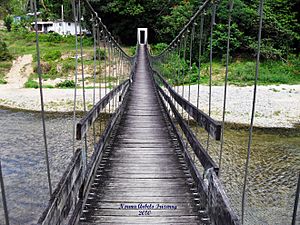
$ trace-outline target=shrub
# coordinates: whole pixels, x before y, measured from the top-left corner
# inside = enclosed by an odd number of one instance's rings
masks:
[[[5,42],[0,39],[0,61],[3,61],[10,60],[12,57],[7,48],[7,46]]]
[[[72,80],[66,80],[64,81],[63,81],[55,85],[55,87],[62,88],[74,88],[75,86],[75,82]]]
[[[11,15],[7,15],[4,19],[4,24],[6,27],[8,32],[10,32],[12,27],[13,21],[13,17]]]
[[[33,80],[29,79],[25,84],[25,86],[24,84],[25,88],[35,88],[35,89],[39,87],[39,86],[38,82],[37,82]]]
[[[65,61],[64,63],[63,61],[62,68],[62,73],[67,73],[72,70],[75,70],[75,65],[73,61]]]
[[[0,77],[0,84],[7,84],[7,82],[4,78]]]
[[[105,51],[101,49],[97,49],[96,52],[96,59],[104,60],[106,57],[106,52]]]
[[[168,45],[164,43],[158,43],[158,44],[151,46],[151,48],[152,54],[157,55],[161,53],[164,49],[168,47]]]
[[[47,42],[60,43],[63,39],[63,37],[57,33],[50,33],[46,35],[46,40]]]
[[[52,61],[56,60],[60,58],[62,54],[61,55],[61,51],[57,50],[53,50],[51,51],[47,51],[49,52],[45,53],[43,58],[45,59],[43,60]]]

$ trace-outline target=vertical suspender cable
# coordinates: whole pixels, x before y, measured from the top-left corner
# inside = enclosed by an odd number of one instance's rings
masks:
[[[300,173],[299,171],[298,177],[298,181],[296,190],[295,197],[294,207],[293,214],[292,225],[296,225],[296,222],[297,212],[299,200],[300,186]]]
[[[259,22],[258,43],[257,54],[256,65],[256,69],[254,85],[254,89],[252,107],[251,121],[250,125],[249,136],[247,152],[247,157],[245,165],[245,169],[244,182],[242,196],[242,209],[241,216],[242,224],[244,224],[244,217],[245,207],[246,193],[248,177],[249,166],[251,151],[252,138],[254,121],[255,115],[256,95],[257,93],[257,85],[259,73],[260,55],[261,41],[262,37],[261,37],[263,21],[263,8],[264,0],[260,0],[259,11]]]
[[[105,66],[104,72],[105,72],[104,76],[105,90],[105,96],[107,93],[107,85],[106,87],[107,83],[107,60],[109,56],[109,49],[107,52],[107,37],[105,33],[104,34],[104,45],[105,57],[104,68]]]
[[[202,48],[203,31],[204,23],[204,15],[202,12],[200,22],[200,32],[199,49],[198,66],[198,71],[197,88],[197,109],[199,109],[200,92],[200,86],[201,70],[201,64]]]
[[[78,35],[77,37],[78,32],[77,28],[78,24],[77,22],[78,18],[78,14],[76,10],[76,5],[75,0],[73,0],[72,3],[73,12],[74,16],[75,30],[75,44],[76,48],[75,59],[75,68],[74,87],[74,94],[73,113],[73,155],[75,152],[75,144],[76,126],[76,109],[77,93],[77,89],[78,71]]]
[[[11,224],[9,222],[9,215],[7,205],[5,190],[4,182],[3,177],[2,171],[1,158],[0,161],[0,183],[1,189],[2,199],[4,212],[5,220],[6,225],[7,225]]]
[[[184,61],[182,67],[182,96],[184,99],[185,89],[184,85],[185,81],[185,70],[184,72],[185,68],[184,68],[186,61],[186,50],[188,35],[188,30],[184,36],[183,35],[184,41],[184,46],[183,59]],[[182,108],[182,115],[183,117],[183,112],[184,110],[182,106]]]
[[[102,81],[101,77],[102,73],[101,58],[101,36],[103,32],[104,31],[100,31],[99,26],[99,22],[97,25],[97,43],[99,51],[98,52],[99,72],[98,70],[99,86],[99,102],[102,98],[101,87],[101,81]],[[102,133],[101,117],[101,113],[99,116],[99,123],[100,129],[100,133]],[[104,56],[105,58],[105,53]]]
[[[208,113],[210,117],[211,115],[211,111],[212,87],[212,70],[213,52],[213,46],[212,48],[213,42],[213,30],[215,23],[216,6],[217,5],[213,3],[212,8],[211,26],[210,37],[210,64],[209,81],[209,106]],[[210,135],[208,132],[207,143],[207,152],[209,149]]]
[[[83,53],[83,41],[82,34],[81,17],[82,17],[81,12],[81,0],[79,0],[78,5],[78,12],[79,22],[80,38],[80,47],[81,63],[81,69],[82,81],[83,97],[83,104],[84,112],[86,112],[86,106],[85,89],[85,81],[84,70]]]
[[[230,45],[231,27],[231,17],[233,8],[234,0],[229,0],[229,9],[228,28],[227,49],[226,58],[226,69],[225,76],[224,91],[223,108],[222,121],[221,136],[221,140],[219,156],[219,178],[221,175],[222,157],[223,152],[224,140],[224,133],[225,121],[226,107],[227,95],[228,77],[229,65],[230,49]]]
[[[178,61],[177,76],[177,92],[179,95],[180,88],[179,90],[180,84],[180,78],[181,62],[181,53],[182,43],[181,39],[182,38],[178,39]],[[179,104],[177,101],[177,110],[179,110]]]
[[[189,65],[189,79],[188,96],[188,102],[192,101],[191,100],[190,98],[191,90],[191,77],[192,67],[192,63],[193,47],[194,36],[195,30],[195,21],[192,26],[192,31],[190,41],[190,55],[189,62],[190,60]],[[189,125],[190,116],[188,112],[188,123]]]
[[[80,47],[81,65],[82,84],[83,96],[83,107],[85,113],[86,111],[85,85],[84,67],[83,56],[83,41],[82,34],[81,17],[82,17],[81,12],[81,0],[79,0],[78,3],[78,13],[79,21],[80,39]],[[83,169],[83,173],[85,173],[87,165],[87,143],[87,134],[84,135],[84,140],[82,140],[82,145],[83,149],[82,151]]]
[[[96,24],[96,19],[92,19],[93,21],[92,27],[93,31],[94,44],[93,48],[94,54],[94,59],[93,78],[93,106],[95,106],[96,100],[96,77],[97,59],[97,39]],[[95,125],[95,123],[93,123],[93,133],[94,147],[96,143]]]
[[[49,188],[49,192],[50,196],[52,195],[52,191],[51,178],[49,162],[48,149],[47,141],[46,128],[45,121],[44,102],[43,98],[42,79],[42,75],[40,57],[39,38],[38,32],[37,15],[37,5],[36,0],[34,0],[34,5],[35,25],[36,40],[37,60],[37,70],[39,78],[40,102],[41,100],[41,113],[43,130],[43,134],[45,150],[45,154],[47,171],[48,182]]]

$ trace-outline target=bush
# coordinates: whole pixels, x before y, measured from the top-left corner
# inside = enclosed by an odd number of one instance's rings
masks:
[[[12,27],[13,21],[13,17],[11,15],[7,15],[4,19],[4,24],[6,27],[8,32],[10,32]]]
[[[82,43],[84,47],[94,46],[93,45],[94,43],[93,38],[87,37],[83,37]]]
[[[7,82],[4,78],[0,77],[0,84],[7,84]]]
[[[71,61],[65,61],[64,63],[63,61],[62,68],[62,73],[68,73],[70,71],[75,70],[75,62]]]
[[[50,51],[44,54],[44,55],[43,59],[49,61],[53,61],[58,59],[61,58],[61,51],[57,50],[53,50],[51,51]]]
[[[29,79],[25,84],[25,86],[24,84],[25,88],[35,88],[35,89],[39,87],[39,86],[38,82],[37,82],[33,80]]]
[[[74,88],[75,86],[75,82],[72,80],[66,80],[64,81],[63,81],[55,85],[55,87],[62,88]]]
[[[101,49],[97,49],[96,52],[96,59],[104,60],[106,57],[106,52],[105,51]]]
[[[56,43],[60,43],[63,39],[63,37],[57,33],[50,33],[46,35],[45,41],[50,42]]]
[[[158,43],[158,44],[151,46],[151,50],[152,54],[157,55],[161,53],[162,51],[168,47],[168,45],[164,43]]]
[[[7,46],[5,42],[0,39],[0,61],[4,61],[12,59],[12,55],[9,52],[7,48]]]

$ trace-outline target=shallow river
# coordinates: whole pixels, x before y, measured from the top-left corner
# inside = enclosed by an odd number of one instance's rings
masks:
[[[41,122],[39,113],[17,112],[6,110],[0,110],[0,148],[9,214],[11,224],[35,224],[37,220],[47,203],[49,197]],[[251,158],[248,197],[248,203],[246,209],[247,224],[276,224],[281,225],[290,224],[297,178],[297,173],[300,169],[300,138],[299,131],[288,132],[284,131],[259,130],[255,132]],[[222,180],[233,205],[236,210],[240,211],[242,177],[244,169],[248,134],[246,130],[227,129],[225,133],[225,145],[223,163]],[[47,127],[52,184],[55,186],[67,165],[72,154],[72,115],[48,115],[46,123]],[[220,143],[211,143],[210,152],[216,160]],[[0,225],[4,224],[2,201],[0,196]]]

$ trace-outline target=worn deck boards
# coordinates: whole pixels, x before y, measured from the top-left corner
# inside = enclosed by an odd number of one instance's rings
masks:
[[[193,224],[209,224],[205,221],[208,216],[201,212],[199,205],[200,199],[176,139],[172,138],[169,124],[159,102],[153,81],[147,69],[145,48],[141,46],[138,57],[136,77],[129,91],[129,99],[122,118],[117,127],[115,134],[111,139],[99,167],[79,224]],[[141,203],[147,204],[149,208],[139,209],[133,208]],[[148,215],[140,215],[141,211],[148,211]],[[129,209],[124,209],[124,205],[134,207]],[[166,208],[160,208],[163,204]]]

